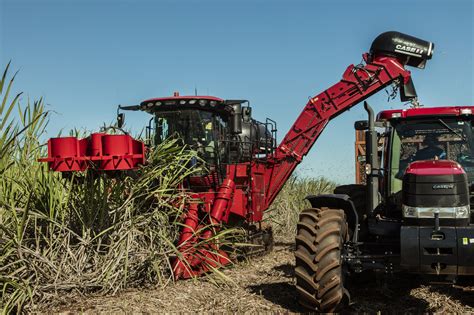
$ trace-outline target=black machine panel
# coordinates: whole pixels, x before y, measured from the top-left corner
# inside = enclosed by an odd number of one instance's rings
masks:
[[[469,205],[469,191],[467,178],[467,174],[434,175],[430,176],[424,175],[417,175],[409,173],[404,176],[402,193],[403,197],[403,204],[414,207],[456,207]]]
[[[474,270],[474,226],[460,227],[442,227],[436,231],[431,227],[407,226],[402,226],[400,239],[401,243],[401,258],[400,265],[403,270],[419,273],[434,274],[464,275],[473,274]]]
[[[434,47],[433,43],[412,36],[397,32],[392,31],[380,34],[373,42],[370,49],[371,53],[376,54],[381,52],[386,54],[388,53],[398,57],[404,59],[407,65],[424,69],[426,61],[432,58]]]

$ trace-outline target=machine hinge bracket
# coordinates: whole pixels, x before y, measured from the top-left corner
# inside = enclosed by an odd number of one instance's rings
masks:
[[[286,146],[287,145],[281,145],[280,149],[286,154],[290,156],[296,160],[296,161],[301,162],[302,158],[302,156]]]

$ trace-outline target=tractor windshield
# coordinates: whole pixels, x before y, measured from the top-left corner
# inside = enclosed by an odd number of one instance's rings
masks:
[[[223,134],[223,122],[212,113],[204,110],[186,109],[184,110],[162,111],[156,112],[155,121],[155,143],[158,144],[170,137],[177,137],[183,140],[184,144],[197,151],[203,159],[209,162],[214,159],[217,145],[216,140],[220,140]]]
[[[403,121],[394,125],[394,129],[391,154],[391,189],[392,193],[398,192],[402,186],[402,178],[406,168],[411,162],[419,160],[446,159],[456,161],[462,165],[468,175],[470,182],[474,181],[474,150],[472,122],[467,120],[461,120],[453,118],[444,118],[433,120]]]

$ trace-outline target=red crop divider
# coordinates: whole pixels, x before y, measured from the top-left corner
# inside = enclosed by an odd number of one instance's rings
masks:
[[[52,138],[48,140],[48,157],[39,159],[40,162],[47,162],[51,170],[60,172],[79,171],[84,171],[89,168],[105,171],[124,170],[134,169],[141,165],[145,164],[145,155],[146,151],[144,143],[134,139],[128,135],[110,135],[102,133],[93,133],[89,137],[82,139],[75,137],[66,137]]]

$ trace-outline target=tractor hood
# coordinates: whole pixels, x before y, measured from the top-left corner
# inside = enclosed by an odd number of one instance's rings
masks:
[[[404,173],[402,195],[403,205],[406,209],[404,217],[408,217],[420,210],[432,219],[435,212],[439,212],[442,219],[446,215],[453,215],[453,218],[457,217],[455,211],[460,210],[463,215],[462,219],[469,219],[469,189],[467,175],[461,166],[456,162],[448,160],[427,160],[412,162]]]
[[[459,163],[449,160],[425,160],[423,161],[416,161],[411,163],[408,167],[405,173],[407,175],[425,176],[448,175],[460,175],[465,174],[465,172]]]

